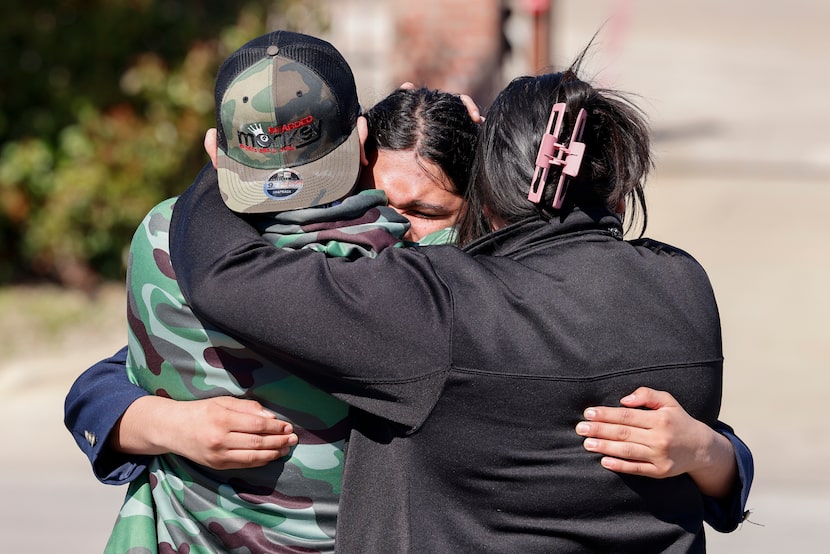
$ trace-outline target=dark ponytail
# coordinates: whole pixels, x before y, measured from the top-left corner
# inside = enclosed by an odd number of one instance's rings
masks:
[[[635,214],[642,210],[641,235],[645,230],[647,216],[643,187],[646,176],[652,165],[649,131],[643,112],[620,92],[595,88],[578,77],[579,66],[584,56],[584,51],[569,69],[563,72],[515,79],[497,97],[489,109],[480,134],[465,206],[459,219],[459,244],[464,245],[490,232],[490,217],[509,224],[533,217],[551,218],[563,216],[575,208],[613,210],[621,199],[626,201],[626,211]],[[585,156],[578,176],[571,180],[562,209],[551,208],[555,186],[547,185],[541,203],[529,202],[527,195],[535,168],[536,155],[553,105],[559,101],[566,104],[562,137],[570,137],[579,109],[586,109],[587,118],[582,140],[586,145]],[[555,184],[559,176],[559,168],[552,168],[547,182]]]

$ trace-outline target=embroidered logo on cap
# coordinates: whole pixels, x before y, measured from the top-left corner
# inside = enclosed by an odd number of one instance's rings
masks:
[[[282,125],[268,125],[266,131],[264,123],[253,123],[245,125],[236,132],[237,142],[237,147],[247,155],[252,166],[256,166],[257,159],[250,157],[260,155],[259,163],[266,165],[273,162],[269,162],[266,156],[299,150],[321,139],[321,126],[319,121],[315,121],[311,115],[300,120]],[[279,163],[283,163],[281,157]]]

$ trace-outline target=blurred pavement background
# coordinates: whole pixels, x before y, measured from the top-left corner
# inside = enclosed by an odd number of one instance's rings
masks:
[[[773,1],[554,1],[554,65],[564,66],[607,20],[589,63],[600,84],[637,93],[653,124],[658,167],[647,188],[650,215],[648,235],[678,245],[696,256],[708,271],[720,304],[726,359],[722,419],[733,425],[755,453],[756,477],[749,503],[752,521],[728,536],[708,531],[709,552],[825,552],[830,541],[830,431],[822,406],[830,386],[830,252],[827,229],[820,220],[830,204],[830,74],[828,67],[830,4],[805,0]],[[99,295],[96,333],[71,335],[53,344],[38,344],[25,354],[0,360],[0,498],[0,526],[4,553],[88,553],[102,550],[125,489],[98,485],[62,423],[63,398],[74,377],[89,365],[119,348],[125,342],[123,295],[116,284]]]

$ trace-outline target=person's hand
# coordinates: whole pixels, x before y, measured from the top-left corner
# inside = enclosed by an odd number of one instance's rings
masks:
[[[465,94],[459,94],[458,96],[467,108],[469,114],[474,123],[479,124],[483,123],[485,119],[481,114],[478,106],[470,96]],[[413,83],[406,81],[397,88],[405,90],[414,90],[416,87]]]
[[[288,454],[298,440],[291,424],[277,419],[257,402],[230,397],[219,397],[190,401],[178,401],[155,396],[138,398],[126,411],[113,433],[112,442],[116,450],[132,454],[145,454],[154,455],[171,452],[214,469],[233,469],[259,467]]]
[[[730,490],[737,473],[733,447],[729,441],[710,427],[690,416],[668,392],[642,387],[620,400],[623,408],[607,407],[593,407],[586,409],[583,415],[587,419],[576,426],[576,432],[586,438],[583,444],[586,450],[604,455],[601,461],[603,467],[616,472],[658,478],[665,478],[687,473],[693,478],[703,494],[717,497],[726,495]]]

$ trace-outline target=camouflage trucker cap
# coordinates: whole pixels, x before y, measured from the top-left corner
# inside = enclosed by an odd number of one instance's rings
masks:
[[[252,40],[231,55],[220,68],[215,89],[218,148],[218,181],[223,198],[230,209],[243,213],[276,212],[323,205],[341,199],[352,190],[359,172],[359,143],[356,122],[360,110],[353,75],[342,55],[328,42],[307,35],[285,31],[275,31]]]

